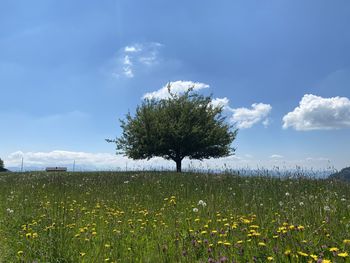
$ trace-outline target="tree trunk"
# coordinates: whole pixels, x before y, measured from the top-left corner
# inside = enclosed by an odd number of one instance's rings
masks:
[[[181,173],[181,164],[182,160],[180,159],[179,159],[175,161],[176,163],[176,172]]]

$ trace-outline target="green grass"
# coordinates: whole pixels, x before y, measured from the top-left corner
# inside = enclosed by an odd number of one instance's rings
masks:
[[[350,262],[349,257],[342,252],[350,253],[350,186],[344,183],[302,178],[294,179],[263,177],[242,177],[231,175],[180,174],[160,172],[108,173],[39,173],[16,173],[0,175],[0,262],[226,262],[295,262],[328,262]],[[202,199],[207,205],[197,205]]]

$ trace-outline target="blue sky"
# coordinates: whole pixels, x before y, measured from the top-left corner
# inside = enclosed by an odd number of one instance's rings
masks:
[[[41,166],[60,163],[67,164],[75,159],[84,164],[99,168],[124,167],[125,162],[134,163],[121,157],[114,156],[114,147],[103,140],[120,135],[119,119],[138,105],[146,94],[158,91],[169,82],[174,82],[180,91],[192,83],[197,83],[198,93],[213,94],[214,101],[224,105],[228,120],[241,128],[234,145],[237,149],[236,156],[222,160],[210,161],[201,165],[220,165],[227,163],[233,167],[290,166],[300,165],[305,167],[326,168],[331,165],[339,169],[349,165],[350,133],[350,1],[342,1],[291,1],[137,1],[131,0],[77,1],[12,1],[0,0],[0,155],[9,166],[18,166],[22,155],[28,165]],[[151,165],[164,165],[160,159],[152,160]]]

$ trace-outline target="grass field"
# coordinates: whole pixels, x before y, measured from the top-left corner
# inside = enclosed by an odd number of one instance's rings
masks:
[[[242,177],[231,175],[180,174],[160,172],[118,173],[39,173],[6,174],[0,175],[0,262],[270,262],[349,262],[350,244],[350,185],[338,182],[301,178],[296,179],[261,177]]]

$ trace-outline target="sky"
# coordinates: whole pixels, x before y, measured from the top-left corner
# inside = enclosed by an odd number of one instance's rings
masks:
[[[120,121],[129,110],[131,114],[144,98],[163,98],[167,95],[164,88],[170,82],[175,92],[181,93],[191,85],[201,94],[212,95],[213,104],[223,106],[226,119],[240,130],[233,144],[237,152],[231,157],[200,162],[185,160],[185,167],[212,167],[253,168],[294,167],[298,166],[317,169],[342,168],[350,165],[350,15],[350,2],[346,0],[327,1],[323,0],[269,0],[175,1],[153,0],[144,1],[126,0],[82,1],[59,0],[0,0],[0,156],[8,167],[19,167],[23,156],[25,167],[43,167],[51,165],[65,165],[70,167],[75,160],[77,166],[92,169],[124,169],[175,166],[158,158],[148,161],[136,162],[115,154],[115,145],[104,142],[106,138],[114,138],[121,135]]]

